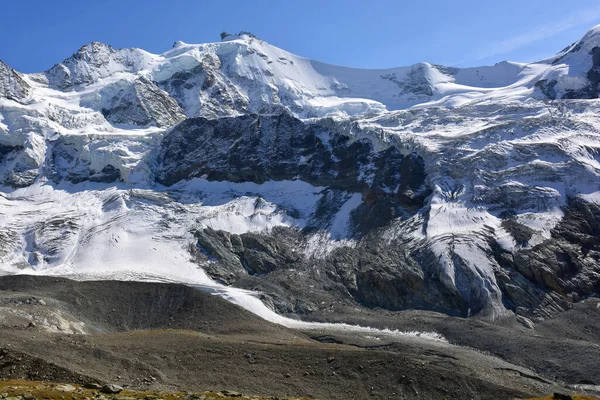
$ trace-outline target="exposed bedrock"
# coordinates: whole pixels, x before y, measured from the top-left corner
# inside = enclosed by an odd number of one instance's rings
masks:
[[[183,179],[205,177],[210,180],[263,183],[272,180],[302,180],[323,188],[321,199],[308,223],[300,230],[280,228],[272,232],[236,234],[200,228],[196,231],[197,244],[192,250],[198,262],[213,277],[226,283],[251,288],[263,289],[280,312],[310,312],[339,301],[349,307],[355,307],[358,303],[369,307],[433,309],[457,315],[467,315],[469,308],[483,308],[469,303],[485,302],[484,295],[469,295],[473,300],[465,301],[458,290],[450,291],[442,283],[432,264],[436,262],[433,256],[424,257],[426,246],[411,244],[408,239],[389,242],[382,238],[382,229],[394,221],[406,220],[423,207],[426,198],[431,192],[427,186],[423,158],[413,153],[403,154],[394,146],[374,146],[368,135],[354,136],[341,124],[329,124],[325,121],[309,124],[284,113],[270,116],[251,115],[213,120],[198,118],[184,121],[165,136],[157,156],[157,180],[162,184],[171,185]],[[350,237],[360,240],[356,246],[349,245],[315,255],[311,238],[328,228],[326,221],[331,221],[351,193],[359,193],[362,199],[349,215]]]
[[[106,86],[97,94],[88,99],[83,99],[82,104],[91,108],[99,110],[108,121],[114,124],[121,124],[137,126],[155,126],[165,128],[185,119],[185,114],[176,101],[146,78],[142,77],[132,82],[122,80]]]
[[[305,256],[310,237],[306,232],[288,228],[275,228],[272,232],[235,234],[204,228],[194,232],[197,242],[190,248],[195,260],[214,278],[224,283],[263,292],[263,299],[281,314],[294,313],[308,319],[325,316],[331,313],[356,315],[359,306],[394,310],[415,309],[434,310],[451,315],[472,316],[484,311],[494,300],[501,300],[505,308],[514,312],[527,324],[550,318],[571,308],[574,303],[600,293],[600,207],[574,199],[565,208],[566,217],[552,232],[552,237],[533,247],[524,247],[513,253],[503,250],[490,235],[487,255],[497,266],[493,271],[501,296],[496,299],[489,297],[495,290],[464,262],[459,254],[450,255],[455,269],[455,286],[448,285],[440,272],[440,259],[431,249],[432,243],[398,239],[388,243],[382,236],[382,229],[375,230],[360,239],[356,245],[341,246],[321,256]],[[504,224],[514,237],[525,242],[531,232],[508,216]],[[456,243],[467,239],[456,236]]]
[[[497,271],[496,277],[504,295],[505,305],[520,315],[535,319],[551,317],[571,307],[572,303],[600,293],[600,206],[586,202],[572,197],[564,210],[566,215],[552,231],[551,238],[535,246],[524,248],[512,254],[495,247],[494,256],[502,268]],[[513,236],[526,240],[530,233],[527,228],[510,219],[506,221]]]
[[[466,196],[500,215],[501,226],[518,245],[512,253],[496,243],[499,228],[485,227],[468,235],[460,232],[432,233],[422,237],[414,233],[436,228],[440,205],[434,206],[427,201],[431,191],[426,168],[447,174],[446,168],[466,169],[455,176],[458,182],[472,174],[462,160],[442,159],[436,165],[427,167],[422,157],[396,143],[384,145],[368,132],[353,132],[352,125],[324,120],[314,123],[303,122],[286,113],[267,116],[248,115],[211,120],[202,118],[189,119],[174,127],[165,137],[156,155],[157,181],[166,185],[196,177],[222,181],[263,183],[272,180],[301,180],[323,188],[321,199],[308,223],[300,229],[279,228],[271,232],[235,234],[203,228],[195,230],[197,242],[192,250],[198,263],[213,277],[225,283],[266,292],[265,300],[282,313],[324,312],[333,304],[348,311],[359,305],[397,310],[415,308],[441,311],[453,315],[467,316],[482,313],[492,318],[500,318],[507,308],[526,318],[547,318],[569,308],[572,302],[598,291],[598,263],[590,243],[596,243],[594,227],[599,214],[597,206],[574,200],[565,208],[566,218],[552,233],[552,237],[532,247],[528,244],[534,232],[504,210],[519,210],[534,207],[546,209],[561,205],[555,197],[546,199],[543,189],[522,187],[514,194],[511,185],[498,183],[502,173],[492,171],[477,177],[493,187],[485,190],[443,189],[433,196],[444,196],[443,211],[448,216],[452,209],[468,211],[461,201]],[[324,251],[315,250],[314,237],[330,228],[329,224],[351,193],[359,193],[362,199],[349,215],[350,236],[355,242]],[[560,171],[547,179],[555,180],[562,176]],[[469,162],[479,165],[482,155]],[[294,210],[284,210],[291,216]]]
[[[467,314],[467,305],[458,293],[448,292],[436,277],[431,275],[416,259],[409,246],[396,243],[389,246],[376,235],[363,238],[357,247],[342,246],[321,257],[305,257],[303,251],[306,245],[306,238],[301,232],[287,228],[275,228],[271,234],[257,233],[232,234],[208,228],[194,232],[198,242],[191,250],[196,260],[210,275],[224,283],[264,292],[263,299],[280,313],[295,313],[309,317],[312,313],[326,314],[334,311],[341,314],[355,312],[358,305],[386,308],[391,310],[414,309],[434,310],[454,315]]]
[[[210,180],[224,180],[232,182],[248,182],[263,183],[270,180],[301,180],[317,186],[363,194],[363,201],[371,205],[383,199],[413,212],[424,205],[424,200],[430,192],[426,186],[423,159],[415,154],[403,155],[393,145],[377,152],[370,139],[356,139],[334,124],[308,124],[284,112],[277,115],[248,115],[215,119],[193,118],[180,123],[165,137],[157,154],[158,169],[157,180],[162,184],[171,185],[183,179],[205,176]]]

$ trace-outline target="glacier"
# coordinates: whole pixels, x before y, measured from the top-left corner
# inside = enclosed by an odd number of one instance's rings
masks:
[[[391,309],[424,308],[462,316],[480,315],[495,321],[516,313],[531,319],[547,318],[569,308],[571,303],[599,291],[598,232],[584,228],[597,221],[600,186],[600,154],[598,85],[600,78],[600,25],[557,55],[534,63],[501,62],[493,66],[461,69],[424,63],[402,68],[363,70],[329,65],[290,54],[248,33],[226,36],[221,42],[201,44],[178,43],[161,55],[137,49],[118,49],[96,42],[84,46],[71,57],[42,73],[22,74],[0,62],[0,209],[2,274],[43,274],[85,279],[161,280],[210,287],[231,300],[241,293],[255,300],[260,297],[273,311],[307,319],[333,302]],[[588,222],[577,225],[578,240],[567,236],[573,215]],[[314,288],[334,287],[335,296]],[[289,279],[299,287],[282,290]]]

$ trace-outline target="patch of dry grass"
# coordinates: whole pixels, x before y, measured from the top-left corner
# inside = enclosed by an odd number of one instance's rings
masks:
[[[580,395],[570,395],[571,399],[574,400],[600,400],[599,398],[595,397],[591,397]],[[553,400],[560,399],[560,397],[557,397],[553,395],[550,396],[537,398],[525,399],[528,400]]]
[[[102,393],[97,389],[90,389],[82,387],[78,385],[47,382],[19,380],[0,380],[0,398],[4,399],[19,398],[26,400],[40,399],[51,400],[82,400],[86,399],[127,400],[141,399],[148,400],[210,400],[214,399],[225,400],[273,400],[274,397],[247,396],[234,392],[227,391],[217,392],[168,392],[124,390],[117,394],[108,394]],[[302,399],[284,398],[289,400],[309,400],[307,399]],[[285,399],[278,396],[278,399],[284,400]]]

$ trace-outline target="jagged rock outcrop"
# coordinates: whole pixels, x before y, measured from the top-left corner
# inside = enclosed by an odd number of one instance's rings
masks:
[[[118,72],[136,72],[142,69],[153,58],[150,54],[138,49],[114,49],[112,46],[97,42],[93,42],[80,48],[73,56],[54,66],[43,74],[47,82],[50,86],[64,91],[75,90],[84,85],[90,84]],[[36,78],[40,79],[43,77],[39,76]]]
[[[569,309],[572,302],[576,302],[588,296],[600,293],[600,237],[600,206],[573,197],[564,209],[565,216],[552,232],[552,237],[538,245],[523,249],[513,254],[497,249],[495,256],[502,267],[498,274],[505,297],[505,301],[519,314],[527,317],[540,318],[551,317],[557,313]],[[527,230],[515,223],[516,227],[524,230],[524,240],[530,235]]]
[[[390,246],[381,242],[380,237],[376,235],[366,238],[357,246],[342,246],[322,257],[306,257],[303,250],[307,245],[307,239],[302,233],[279,227],[270,234],[258,233],[233,234],[208,228],[195,231],[197,242],[191,250],[197,262],[214,278],[225,283],[250,289],[260,289],[264,294],[261,298],[281,313],[298,313],[306,316],[327,314],[334,303],[340,313],[348,312],[358,304],[369,307],[379,307],[391,310],[418,309],[434,310],[454,315],[467,315],[469,304],[457,293],[448,292],[440,281],[433,276],[417,262],[417,250],[397,241]]]
[[[178,71],[167,78],[158,82],[159,86],[177,100],[188,116],[195,117],[203,116],[209,118],[228,116],[234,114],[251,112],[252,107],[254,112],[266,113],[277,109],[279,103],[276,92],[270,87],[257,88],[263,92],[262,96],[272,99],[268,104],[262,101],[259,107],[250,104],[252,98],[245,93],[229,74],[223,74],[223,62],[217,54],[207,52],[198,62],[195,67]],[[198,100],[192,102],[188,99]]]
[[[16,101],[23,101],[29,97],[32,91],[31,87],[27,84],[20,74],[4,63],[0,59],[0,97],[4,97]]]
[[[169,127],[185,119],[185,114],[176,101],[145,77],[141,77],[132,82],[125,80],[116,82],[105,87],[92,97],[83,99],[81,104],[99,110],[111,124],[121,124],[137,126],[147,126],[152,125],[163,128]]]
[[[210,180],[262,183],[271,180],[281,181],[298,179],[313,185],[362,194],[367,206],[384,199],[415,211],[422,205],[429,192],[426,186],[423,160],[415,154],[402,155],[396,147],[391,146],[383,150],[375,149],[372,142],[366,138],[356,140],[344,131],[344,127],[326,121],[321,124],[308,124],[285,112],[275,115],[249,115],[211,120],[203,118],[188,119],[173,129],[163,140],[157,155],[157,180],[162,184],[171,185],[183,179],[205,176]]]

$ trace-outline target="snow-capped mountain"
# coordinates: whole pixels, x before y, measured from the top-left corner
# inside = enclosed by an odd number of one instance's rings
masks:
[[[494,66],[461,69],[423,63],[407,67],[378,70],[364,70],[333,66],[296,56],[247,33],[225,36],[221,42],[193,45],[179,42],[160,56],[137,49],[116,49],[95,41],[44,73],[21,74],[0,61],[0,218],[2,272],[52,274],[82,278],[147,279],[171,280],[211,286],[232,285],[221,292],[242,304],[247,293],[233,288],[259,290],[265,304],[279,312],[306,314],[305,318],[322,318],[335,303],[339,314],[356,306],[430,309],[463,316],[480,314],[493,319],[517,313],[521,319],[549,317],[600,289],[600,126],[598,93],[600,76],[600,25],[557,55],[535,63],[502,62]]]

